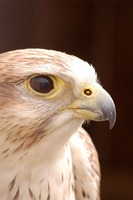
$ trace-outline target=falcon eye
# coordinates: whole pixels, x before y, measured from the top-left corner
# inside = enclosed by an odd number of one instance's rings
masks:
[[[34,94],[37,97],[48,99],[51,99],[56,98],[57,95],[61,94],[61,93],[63,90],[65,83],[58,77],[51,75],[47,75],[35,74],[29,77],[24,81],[24,85],[25,87],[32,96],[32,98]]]
[[[52,79],[50,77],[41,75],[39,76],[37,76],[30,79],[30,87],[37,92],[41,93],[45,94],[43,93],[47,93],[49,92],[54,88]]]

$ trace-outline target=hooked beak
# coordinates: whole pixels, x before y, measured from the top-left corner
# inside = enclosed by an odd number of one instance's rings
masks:
[[[70,107],[69,109],[71,109],[75,111],[78,115],[78,117],[85,119],[97,121],[104,121],[108,120],[110,123],[110,129],[112,129],[115,123],[116,119],[116,111],[114,103],[110,95],[97,83],[94,85],[89,87],[89,89],[84,89],[82,94],[82,98],[79,99],[74,101],[73,102]],[[90,92],[85,92],[88,90]]]

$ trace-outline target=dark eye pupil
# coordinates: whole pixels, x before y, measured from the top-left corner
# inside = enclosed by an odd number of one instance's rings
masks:
[[[47,76],[37,76],[35,77],[30,80],[30,84],[31,88],[40,93],[46,93],[50,92],[53,88],[53,82],[51,78]]]

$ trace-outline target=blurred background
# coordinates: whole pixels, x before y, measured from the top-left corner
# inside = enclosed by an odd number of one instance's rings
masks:
[[[0,0],[0,53],[11,50],[23,48],[42,48],[58,50],[75,55],[93,64],[98,74],[99,79],[104,87],[111,95],[116,105],[117,113],[117,121],[115,127],[110,131],[107,122],[100,123],[92,122],[86,128],[91,136],[98,151],[101,165],[102,176],[101,191],[102,200],[129,200],[133,199],[133,129],[132,131],[133,116],[133,53],[132,49],[133,45],[133,0],[63,0]]]

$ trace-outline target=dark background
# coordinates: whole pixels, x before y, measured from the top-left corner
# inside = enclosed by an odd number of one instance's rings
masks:
[[[3,52],[16,49],[34,47],[59,50],[71,54],[73,54],[87,61],[95,66],[97,72],[104,87],[111,95],[116,105],[117,113],[117,121],[115,126],[110,132],[107,122],[99,123],[93,122],[87,127],[99,153],[102,175],[102,193],[101,191],[102,200],[129,200],[133,199],[133,130],[132,132],[133,115],[133,51],[131,51],[133,46],[133,0],[57,0],[0,0],[0,52]]]

